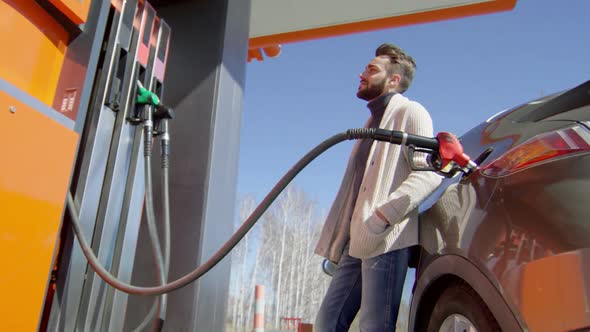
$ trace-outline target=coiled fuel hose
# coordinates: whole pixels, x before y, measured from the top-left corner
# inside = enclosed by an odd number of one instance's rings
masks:
[[[67,205],[72,218],[72,226],[84,254],[92,268],[106,283],[118,290],[132,295],[159,295],[171,292],[185,286],[199,278],[209,271],[225,257],[255,224],[272,203],[300,171],[304,169],[314,159],[333,146],[346,140],[369,139],[387,142],[400,145],[412,145],[437,152],[439,145],[437,139],[413,135],[397,131],[392,131],[375,128],[359,128],[357,129],[350,129],[345,132],[334,135],[321,143],[307,153],[280,179],[246,220],[230,238],[211,258],[191,272],[176,280],[159,286],[143,287],[133,285],[120,281],[101,265],[89,245],[81,229],[78,212],[72,194],[68,192]]]

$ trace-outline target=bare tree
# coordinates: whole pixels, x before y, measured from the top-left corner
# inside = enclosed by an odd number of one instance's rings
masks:
[[[285,191],[263,216],[261,221],[250,234],[245,237],[232,253],[232,272],[229,305],[231,309],[227,319],[233,332],[252,330],[254,295],[255,284],[265,285],[266,320],[269,329],[278,329],[283,317],[294,317],[301,318],[303,322],[313,322],[317,311],[330,279],[322,271],[321,266],[322,258],[314,255],[313,250],[325,218],[325,212],[319,214],[315,203],[302,191],[290,185]],[[240,223],[247,218],[255,205],[252,197],[245,197],[240,199]]]
[[[228,304],[231,308],[232,313],[230,318],[232,325],[234,331],[239,331],[244,324],[247,318],[243,315],[248,312],[244,308],[248,290],[244,287],[249,284],[249,276],[250,272],[248,267],[249,251],[249,239],[254,236],[251,230],[244,238],[234,249],[231,256],[232,260],[231,267],[233,273],[230,279],[230,295],[228,298]],[[239,218],[237,221],[236,229],[243,221],[245,221],[256,207],[255,199],[251,196],[244,196],[239,201]]]

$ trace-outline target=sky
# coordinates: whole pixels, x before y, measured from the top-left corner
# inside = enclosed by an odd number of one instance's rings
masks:
[[[259,201],[267,194],[278,180],[306,153],[324,140],[347,129],[362,127],[369,115],[365,102],[356,98],[359,75],[374,56],[374,49],[384,41],[401,47],[415,59],[417,66],[414,82],[405,95],[425,106],[432,116],[435,132],[446,131],[460,135],[495,114],[541,96],[573,87],[590,79],[590,0],[519,0],[512,11],[316,40],[283,45],[281,54],[275,58],[267,58],[261,62],[253,61],[247,65],[245,92],[243,104],[237,191],[239,197],[252,194]],[[328,209],[338,189],[353,141],[338,144],[320,156],[295,178],[294,185],[303,190],[323,209]]]

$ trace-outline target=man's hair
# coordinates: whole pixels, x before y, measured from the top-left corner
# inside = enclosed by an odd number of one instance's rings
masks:
[[[401,79],[397,89],[397,93],[404,93],[409,87],[412,82],[416,68],[416,64],[412,57],[407,54],[399,47],[388,43],[384,43],[377,48],[375,54],[377,56],[387,56],[390,61],[390,66],[388,66],[387,70],[389,74],[400,74]]]

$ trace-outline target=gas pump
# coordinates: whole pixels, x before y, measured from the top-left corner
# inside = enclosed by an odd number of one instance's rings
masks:
[[[89,237],[92,249],[101,263],[121,280],[131,281],[139,231],[141,223],[145,188],[144,174],[145,164],[142,156],[144,148],[144,136],[141,126],[142,108],[136,107],[136,96],[139,84],[162,98],[164,87],[164,76],[168,53],[170,29],[164,20],[158,18],[155,10],[148,2],[140,0],[116,1],[112,3],[102,50],[101,59],[87,119],[81,141],[79,157],[76,165],[73,189],[82,222],[81,226]],[[56,289],[49,318],[48,330],[123,330],[128,296],[109,287],[89,269],[80,249],[70,233],[63,241],[63,249],[70,254],[59,261]],[[158,301],[161,316],[165,316],[165,296]],[[164,261],[157,260],[156,268],[164,274]],[[160,252],[159,243],[153,245]]]

